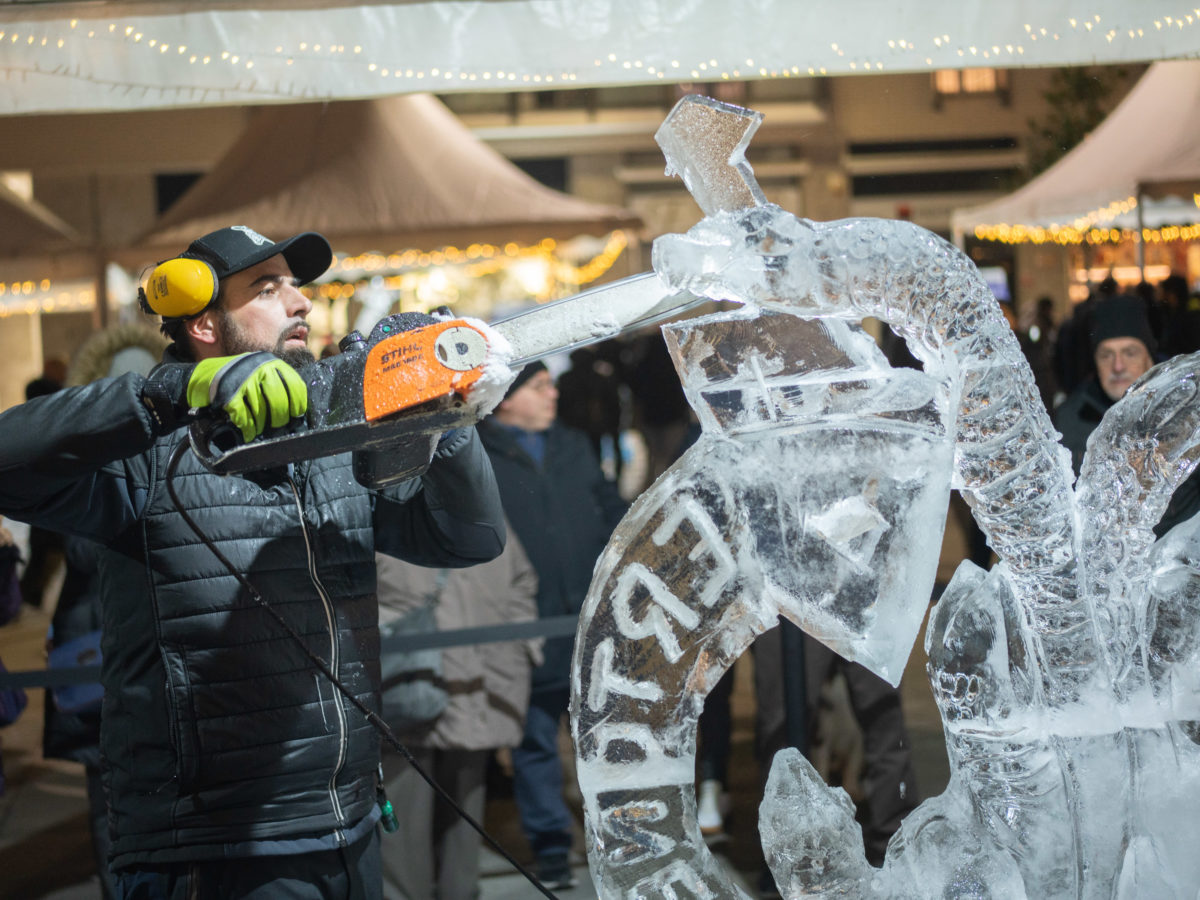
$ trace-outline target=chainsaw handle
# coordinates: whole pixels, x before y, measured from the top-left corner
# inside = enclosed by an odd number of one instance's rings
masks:
[[[226,418],[223,422],[217,416],[196,414],[188,427],[188,438],[192,451],[207,468],[212,469],[222,454],[241,443],[241,434]]]
[[[225,414],[206,408],[195,413],[191,423],[188,427],[188,438],[192,451],[206,468],[217,471],[221,460],[228,454],[245,445],[240,431]],[[302,417],[292,418],[288,425],[277,428],[268,428],[251,443],[296,433],[304,429],[306,420]]]

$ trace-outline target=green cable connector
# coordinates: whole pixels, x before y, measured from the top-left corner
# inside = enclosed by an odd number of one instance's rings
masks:
[[[393,833],[398,830],[399,824],[394,812],[391,802],[382,795],[379,799],[379,807],[381,811],[381,822],[383,829],[386,833]]]
[[[377,782],[376,787],[377,803],[381,813],[381,824],[385,833],[395,833],[399,828],[399,824],[394,812],[393,804],[388,800],[383,786],[384,780],[382,761],[377,767]]]

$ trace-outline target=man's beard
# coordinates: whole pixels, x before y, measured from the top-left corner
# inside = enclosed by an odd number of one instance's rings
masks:
[[[248,352],[257,352],[268,350],[296,369],[315,362],[315,357],[306,347],[294,348],[286,348],[287,336],[300,320],[290,323],[281,333],[274,347],[264,347],[253,341],[229,314],[225,310],[218,308],[216,316],[224,351],[228,355],[235,355]]]

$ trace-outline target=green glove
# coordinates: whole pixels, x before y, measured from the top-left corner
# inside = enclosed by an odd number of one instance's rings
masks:
[[[224,412],[232,424],[240,430],[245,442],[250,442],[268,427],[277,428],[287,425],[291,419],[303,416],[307,409],[307,386],[293,367],[269,352],[259,351],[245,354],[207,359],[196,364],[188,381],[186,395],[189,407],[210,407]]]

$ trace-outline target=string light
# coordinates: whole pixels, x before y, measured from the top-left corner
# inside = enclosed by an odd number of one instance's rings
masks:
[[[1145,228],[1141,230],[1109,228],[1077,228],[1073,226],[1035,226],[998,224],[977,226],[972,234],[979,240],[1010,244],[1036,244],[1077,245],[1085,243],[1091,245],[1112,244],[1130,241],[1141,241],[1148,244],[1167,243],[1178,241],[1194,241],[1200,239],[1200,224],[1163,226],[1158,228]]]
[[[334,258],[326,280],[307,289],[315,296],[328,300],[353,297],[358,288],[368,284],[373,277],[383,275],[383,286],[391,291],[409,287],[408,278],[445,266],[463,266],[464,275],[469,278],[478,278],[495,273],[522,260],[538,259],[546,266],[554,281],[571,292],[599,278],[609,271],[628,245],[628,235],[619,229],[608,236],[602,249],[596,256],[578,266],[556,254],[558,242],[548,238],[524,247],[512,241],[502,246],[477,242],[464,248],[445,246],[432,251],[409,249],[389,254],[367,253]],[[535,298],[541,301],[552,299],[550,292]]]
[[[1148,32],[1186,29],[1200,24],[1200,7],[1175,15],[1122,22],[1121,27],[1101,27],[1101,15],[1061,17],[1051,14],[1044,23],[1024,22],[1019,31],[988,47],[967,44],[954,46],[950,34],[942,33],[904,37],[880,38],[879,50],[849,59],[846,47],[835,41],[827,45],[844,72],[883,72],[883,57],[914,53],[929,69],[946,65],[946,56],[993,58],[1025,55],[1025,41],[1060,40],[1060,31],[1066,31],[1074,41],[1103,38],[1108,44],[1143,40]],[[338,61],[374,78],[388,78],[389,90],[396,90],[396,81],[411,83],[413,91],[419,89],[427,75],[445,80],[444,89],[484,82],[498,85],[518,82],[545,85],[578,82],[581,72],[571,69],[530,70],[522,73],[486,68],[448,69],[444,67],[415,69],[395,59],[365,59],[363,45],[311,44],[305,41],[289,46],[276,43],[263,51],[239,55],[227,48],[194,47],[187,58],[189,63],[218,60],[240,71],[262,69],[269,60],[284,68],[308,61]],[[818,60],[775,61],[771,64],[747,59],[744,66],[720,65],[714,58],[674,59],[659,65],[640,58],[609,52],[596,55],[588,68],[611,71],[614,82],[622,80],[621,73],[641,71],[661,80],[671,71],[722,80],[749,77],[772,79],[793,77],[802,73],[828,75],[828,66],[817,66]],[[109,22],[107,30],[81,30],[78,18],[62,22],[63,35],[40,35],[41,45],[69,53],[79,49],[75,44],[90,40],[120,41],[166,53],[177,35],[152,34],[157,20],[151,16],[134,24]],[[263,80],[247,86],[239,82],[235,89],[249,93],[314,97],[313,85]],[[174,88],[157,84],[132,84],[79,76],[94,82],[164,92]],[[8,37],[14,44],[20,37],[32,45],[40,36],[9,32]],[[604,82],[604,71],[593,71],[591,75]],[[182,57],[186,49],[181,43],[176,49]]]
[[[1107,205],[1077,218],[1069,225],[1052,224],[1045,226],[1030,226],[1018,224],[984,224],[975,227],[974,232],[977,239],[1012,244],[1028,243],[1041,244],[1053,243],[1061,245],[1087,243],[1109,243],[1137,238],[1137,231],[1098,227],[1136,209],[1138,203],[1136,197],[1131,196]],[[1142,229],[1143,239],[1148,242],[1193,240],[1195,232],[1186,230],[1200,226],[1166,226],[1156,229]],[[1200,208],[1200,192],[1193,195],[1193,204]]]
[[[74,290],[57,286],[49,279],[42,279],[36,283],[32,281],[0,282],[0,319],[16,315],[29,315],[44,312],[68,312],[89,310],[95,307],[95,292],[93,287],[89,286]]]

